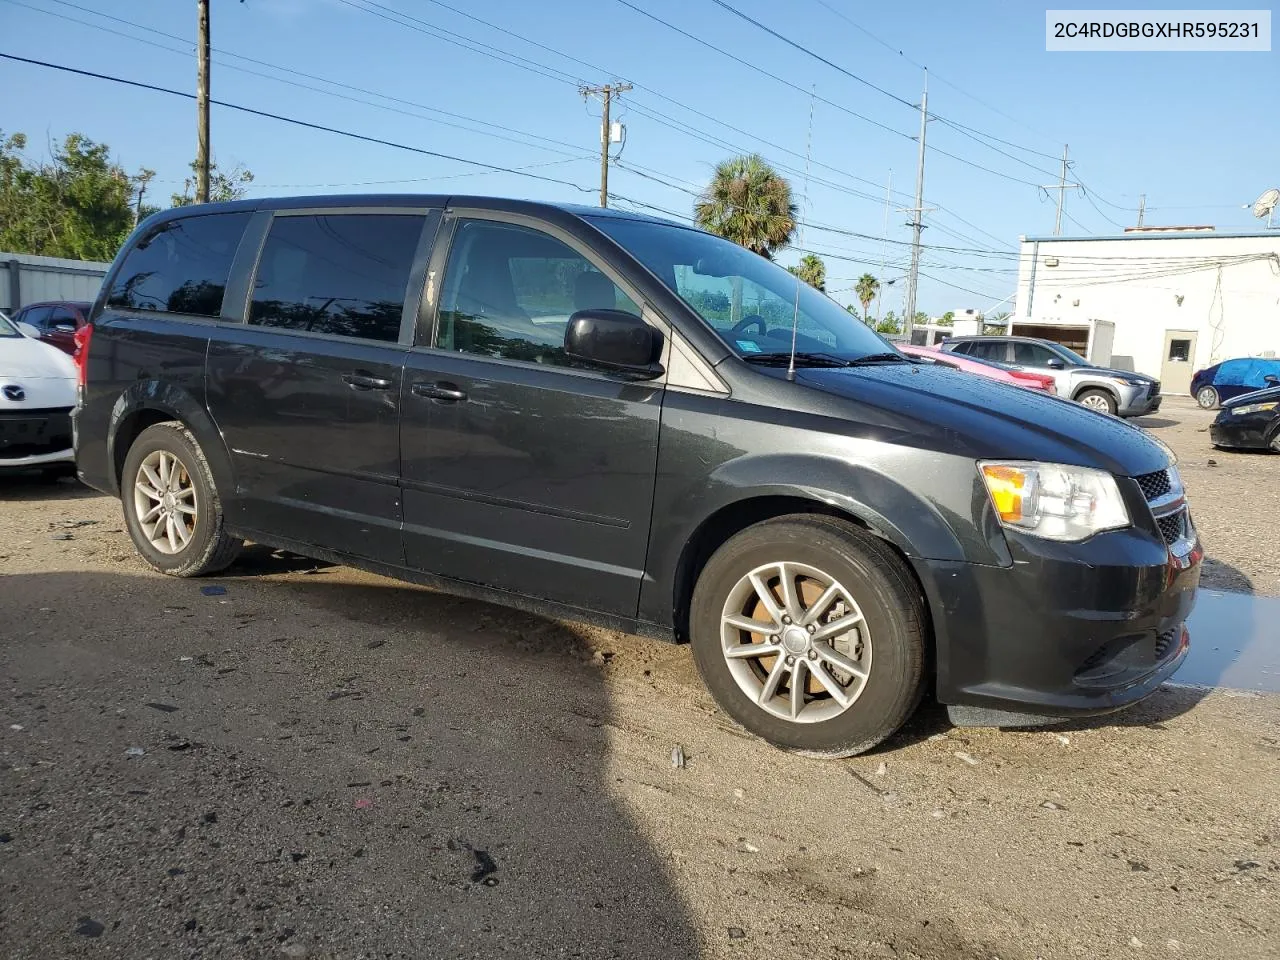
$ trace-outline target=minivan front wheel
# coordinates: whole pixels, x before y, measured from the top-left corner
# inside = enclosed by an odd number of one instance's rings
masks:
[[[197,441],[184,424],[173,420],[149,427],[140,434],[128,452],[121,477],[121,489],[126,525],[139,554],[155,569],[171,576],[190,577],[216,572],[232,563],[244,542],[225,532],[221,504],[206,458]]]
[[[919,590],[902,560],[883,541],[847,523],[829,517],[800,515],[760,523],[731,538],[709,559],[696,585],[691,608],[691,646],[699,671],[717,703],[745,728],[781,748],[814,756],[843,757],[866,751],[896,731],[919,703],[924,684],[925,616]]]

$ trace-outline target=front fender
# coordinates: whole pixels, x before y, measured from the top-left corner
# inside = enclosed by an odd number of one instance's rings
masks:
[[[118,480],[128,449],[142,429],[160,419],[182,421],[192,432],[204,453],[218,490],[224,500],[235,492],[235,479],[228,451],[220,431],[205,409],[203,402],[183,386],[156,380],[139,380],[129,385],[116,400],[110,412],[107,435],[108,462],[114,466],[113,478]]]

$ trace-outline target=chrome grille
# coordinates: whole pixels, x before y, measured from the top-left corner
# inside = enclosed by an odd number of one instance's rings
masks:
[[[1139,485],[1147,501],[1153,501],[1170,493],[1173,489],[1167,469],[1146,474],[1134,478]]]
[[[1157,381],[1151,385],[1148,391],[1148,397],[1154,397],[1160,393],[1161,385],[1160,381]]]
[[[1185,512],[1180,510],[1176,513],[1158,518],[1157,524],[1166,543],[1173,544],[1182,539],[1184,532],[1184,520]]]

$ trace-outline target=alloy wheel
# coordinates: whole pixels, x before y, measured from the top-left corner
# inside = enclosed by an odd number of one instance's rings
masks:
[[[134,485],[134,503],[136,516],[142,533],[152,546],[161,553],[172,555],[181,552],[191,541],[196,527],[198,504],[195,486],[185,465],[173,454],[164,450],[155,450],[140,463]]]
[[[721,650],[737,686],[760,708],[785,721],[815,724],[846,712],[864,691],[870,674],[872,658],[871,636],[863,613],[849,591],[832,576],[811,565],[780,561],[759,566],[741,578],[728,593],[721,615]]]
[[[1104,413],[1110,413],[1110,406],[1107,400],[1104,396],[1095,393],[1088,395],[1081,399],[1081,404],[1087,408]]]

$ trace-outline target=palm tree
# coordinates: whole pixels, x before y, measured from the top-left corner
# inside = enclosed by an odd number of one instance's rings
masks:
[[[821,292],[825,292],[825,276],[826,272],[825,265],[819,257],[813,254],[806,254],[797,266],[787,268],[789,272],[797,276],[803,281]]]
[[[796,226],[797,206],[792,202],[790,184],[756,153],[730,159],[717,165],[710,183],[695,205],[695,220],[704,230],[730,240],[768,258],[791,239]]]
[[[797,206],[792,202],[791,185],[757,154],[734,157],[717,165],[709,184],[694,206],[695,220],[706,231],[729,240],[769,259],[777,249],[789,242],[796,228]],[[732,279],[731,319],[736,323],[742,315],[742,280],[740,276]]]
[[[868,273],[861,276],[856,284],[855,289],[856,294],[863,307],[863,314],[864,318],[868,317],[869,306],[878,294],[880,287],[880,282],[872,275]]]

